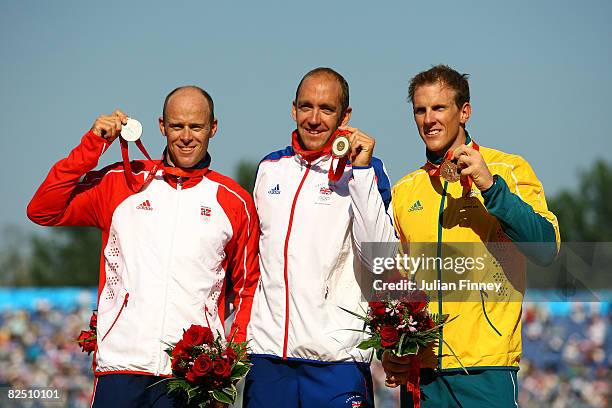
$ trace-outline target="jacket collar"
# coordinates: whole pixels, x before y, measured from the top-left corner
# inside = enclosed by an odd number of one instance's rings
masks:
[[[206,173],[208,173],[211,160],[211,155],[207,152],[204,158],[195,165],[186,169],[172,166],[168,160],[167,148],[164,150],[161,169],[163,172],[163,177],[166,182],[174,188],[177,188],[179,179],[181,179],[181,188],[189,188],[198,184],[204,177]]]
[[[209,153],[207,152],[204,158],[197,163],[197,164],[190,168],[184,170],[199,169],[204,169],[210,166],[211,161],[211,157]],[[168,160],[168,156],[167,147],[166,147],[163,152],[163,163],[165,167],[174,167]]]

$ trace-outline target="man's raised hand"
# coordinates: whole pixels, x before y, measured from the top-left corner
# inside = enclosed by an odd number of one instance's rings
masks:
[[[114,141],[120,134],[123,125],[127,124],[128,116],[120,110],[118,109],[109,115],[102,115],[97,118],[92,127],[91,130],[96,135],[104,138],[110,142]]]
[[[469,146],[463,145],[453,151],[453,159],[456,160],[459,167],[461,169],[460,174],[462,180],[470,177],[476,186],[481,191],[485,191],[493,185],[494,180],[482,155],[479,151]]]
[[[369,166],[371,161],[375,144],[375,140],[360,130],[349,126],[340,126],[338,130],[345,130],[351,132],[347,137],[350,143],[351,149],[349,153],[349,158],[353,166]]]

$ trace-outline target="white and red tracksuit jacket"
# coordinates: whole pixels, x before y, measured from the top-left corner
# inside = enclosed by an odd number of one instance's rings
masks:
[[[94,374],[126,373],[169,375],[171,371],[169,359],[164,351],[168,344],[175,344],[191,324],[210,325],[213,332],[225,333],[224,328],[226,286],[230,286],[235,310],[235,318],[231,330],[237,341],[245,341],[253,296],[259,277],[258,254],[258,220],[251,196],[232,180],[209,169],[203,176],[182,179],[159,171],[142,191],[134,193],[127,185],[122,162],[98,171],[93,171],[109,143],[89,131],[68,157],[55,164],[28,206],[28,218],[40,225],[73,225],[94,226],[102,229],[102,247],[98,296],[97,347],[94,359]],[[143,183],[152,167],[150,162],[134,161],[132,165],[133,174]]]
[[[371,274],[361,264],[359,255],[362,242],[386,242],[396,240],[391,219],[389,180],[379,159],[373,158],[370,167],[346,167],[342,176],[337,182],[330,182],[328,173],[332,160],[331,155],[322,156],[310,164],[291,147],[265,156],[259,166],[254,193],[254,197],[260,221],[260,260],[261,282],[256,291],[248,331],[252,353],[261,356],[334,362],[345,361],[370,362],[372,352],[356,349],[364,334],[346,329],[363,330],[363,321],[342,310],[339,306],[363,315],[367,309],[367,298],[373,287],[360,287],[361,274]]]

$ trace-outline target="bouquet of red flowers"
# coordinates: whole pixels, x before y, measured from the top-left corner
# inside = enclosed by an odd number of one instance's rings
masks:
[[[398,356],[411,356],[411,369],[407,386],[407,390],[412,393],[415,407],[420,406],[420,391],[419,387],[420,373],[420,359],[417,355],[420,349],[437,345],[440,328],[449,321],[447,315],[440,316],[429,312],[428,307],[429,301],[425,291],[411,291],[398,300],[370,301],[367,314],[362,316],[343,308],[347,312],[352,314],[365,322],[365,329],[362,331],[370,336],[362,341],[357,347],[364,350],[374,348],[380,357],[386,349]]]
[[[78,338],[77,337],[77,342],[81,347],[83,352],[87,352],[89,356],[96,348],[97,336],[96,332],[97,328],[97,314],[95,310],[94,310],[90,319],[89,326],[90,330],[82,330]]]
[[[189,329],[184,331],[183,337],[174,346],[170,346],[166,351],[170,357],[174,377],[168,380],[168,392],[178,394],[184,398],[186,406],[202,408],[212,406],[217,401],[228,404],[233,403],[237,396],[236,383],[247,374],[251,366],[246,356],[247,350],[247,342],[234,342],[230,339],[225,345],[220,334],[215,338],[210,328],[197,325],[192,325]]]

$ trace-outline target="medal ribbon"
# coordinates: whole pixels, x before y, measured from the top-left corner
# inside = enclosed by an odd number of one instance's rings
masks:
[[[332,145],[336,137],[343,135],[345,136],[350,134],[350,132],[346,130],[336,130],[323,147],[318,150],[305,150],[300,146],[297,130],[292,132],[292,146],[295,152],[301,155],[304,159],[310,163],[322,156],[330,154],[332,155],[332,162],[328,174],[328,179],[333,182],[338,181],[342,176],[348,160],[348,155],[340,158],[332,154]],[[333,159],[338,159],[338,163],[334,171]]]
[[[441,175],[440,171],[441,163],[437,165],[429,161],[428,160],[427,164],[429,168],[428,170],[428,174],[432,177],[440,177]],[[448,150],[445,155],[443,161],[450,160],[452,159],[453,152],[452,150]]]
[[[420,408],[420,360],[418,355],[410,355],[409,362],[410,366],[410,370],[408,374],[408,379],[406,384],[406,388],[407,392],[411,393],[414,408]]]
[[[136,192],[140,191],[143,187],[137,188],[138,182],[133,173],[129,157],[128,146],[128,142],[120,136],[120,141],[121,151],[124,167],[124,172],[126,179],[128,185],[132,191]],[[138,148],[149,161],[153,163],[153,161],[142,143],[140,139],[139,139],[134,142]],[[154,170],[155,170],[157,166],[158,165],[154,166]],[[153,170],[152,174],[154,174]]]
[[[158,161],[153,160],[147,151],[140,139],[136,140],[135,143],[139,150],[140,150],[150,163],[154,163],[152,168],[143,184],[140,187],[136,178],[133,173],[129,157],[128,146],[128,142],[120,136],[121,151],[124,167],[124,172],[126,179],[128,185],[133,192],[138,192],[145,188],[150,183],[160,167],[163,170],[163,174],[168,174],[177,177],[186,178],[199,177],[203,176],[209,171],[208,166],[201,169],[184,169],[176,167],[166,166],[163,158]]]

